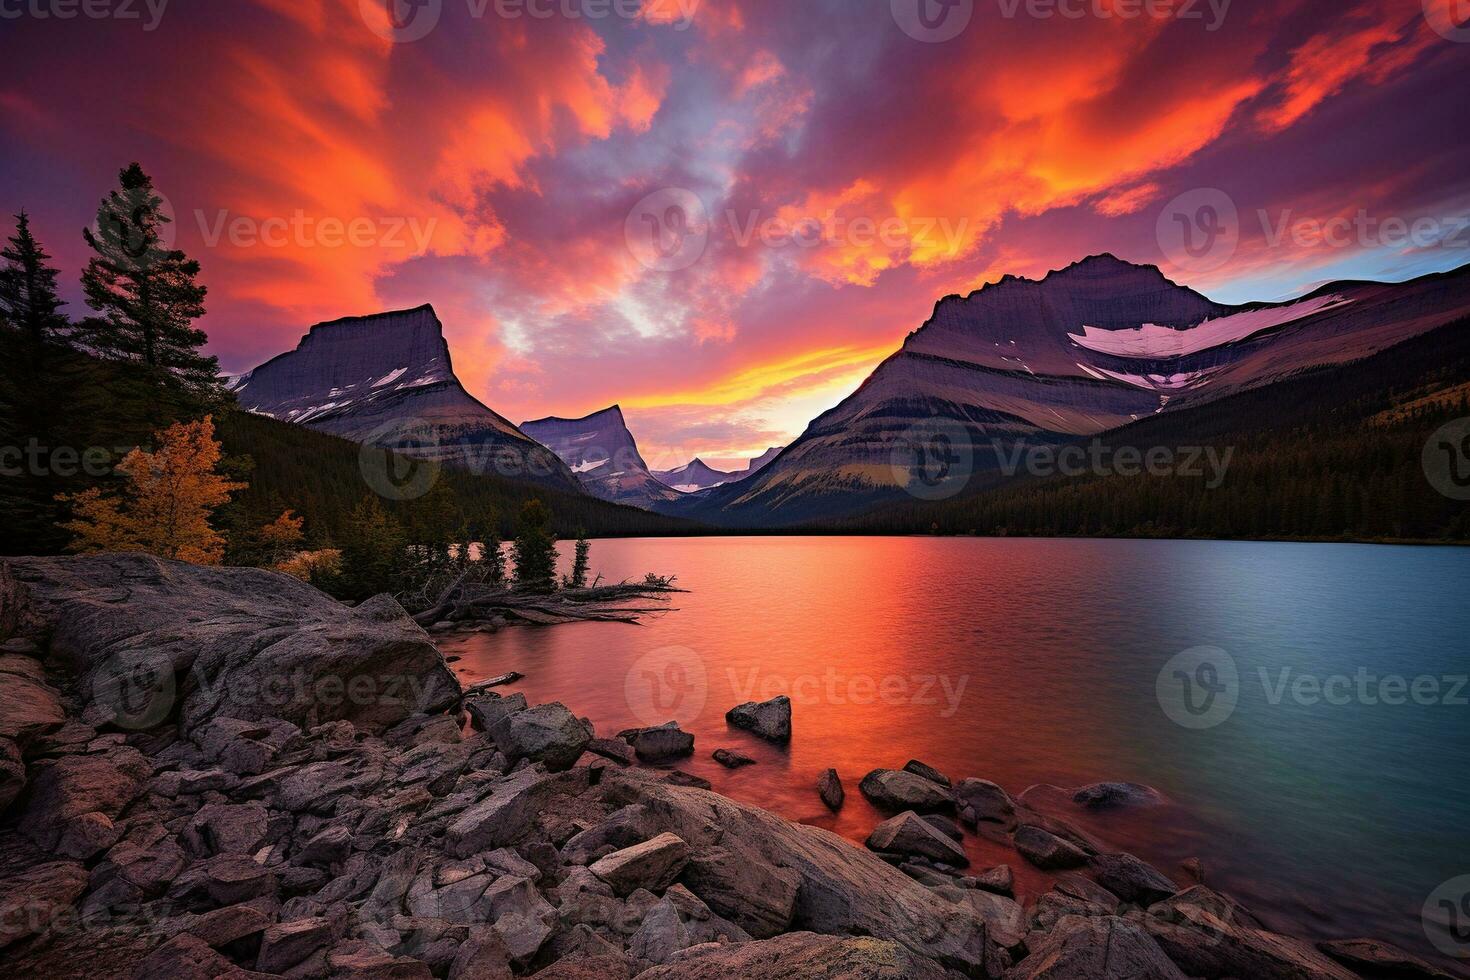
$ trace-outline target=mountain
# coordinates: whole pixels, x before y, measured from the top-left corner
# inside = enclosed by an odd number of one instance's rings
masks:
[[[772,447],[760,455],[748,461],[745,473],[748,476],[758,472],[775,459],[785,447]]]
[[[565,490],[579,490],[577,480],[557,457],[468,393],[455,375],[441,323],[430,304],[414,309],[341,319],[315,325],[295,348],[228,382],[240,405],[250,412],[301,425],[361,443],[388,446],[407,456],[456,464],[471,471],[521,479]]]
[[[712,468],[697,458],[684,466],[673,470],[656,472],[653,474],[659,481],[681,492],[690,493],[726,484],[735,479],[742,479],[749,474],[745,472],[722,472]]]
[[[587,491],[604,500],[652,509],[679,499],[681,494],[658,480],[649,470],[625,421],[619,406],[615,405],[584,418],[572,420],[554,417],[523,423],[521,430],[549,448],[576,476]]]
[[[707,492],[677,511],[725,526],[780,526],[853,514],[884,502],[951,497],[995,475],[998,456],[1017,445],[1055,445],[1283,380],[1310,369],[1360,360],[1470,313],[1470,267],[1397,284],[1341,281],[1286,303],[1219,304],[1166,278],[1158,269],[1099,254],[1037,280],[1008,276],[965,297],[949,296],[937,303],[933,315],[848,398],[812,422],[802,436],[756,476]]]

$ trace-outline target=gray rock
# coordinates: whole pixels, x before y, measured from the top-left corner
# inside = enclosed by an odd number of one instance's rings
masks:
[[[1118,897],[1099,884],[1075,872],[1068,872],[1058,876],[1055,883],[1055,891],[1102,907],[1111,912],[1116,912],[1120,904]]]
[[[796,871],[762,862],[752,863],[747,853],[716,846],[695,850],[685,870],[683,879],[691,891],[718,913],[736,923],[756,938],[768,938],[785,931],[792,923],[801,877]]]
[[[614,738],[592,738],[587,745],[587,751],[625,765],[632,765],[636,760],[636,754],[632,746],[625,740]]]
[[[1451,976],[1396,946],[1372,939],[1360,938],[1318,943],[1319,950],[1335,961],[1371,980],[1451,980]]]
[[[1156,869],[1130,854],[1099,854],[1092,859],[1091,868],[1101,886],[1124,901],[1145,905],[1151,905],[1175,895],[1179,890],[1173,882]]]
[[[201,910],[237,904],[261,897],[275,894],[278,887],[278,880],[270,869],[243,855],[223,854],[191,866],[174,879],[168,892],[169,896],[187,907]]]
[[[61,727],[66,719],[58,693],[48,682],[43,665],[36,658],[12,653],[0,653],[0,738],[26,743],[38,736]],[[6,601],[0,594],[0,605]]]
[[[349,943],[333,948],[326,956],[326,964],[331,980],[432,980],[433,974],[428,964],[407,956],[394,956],[367,943]]]
[[[273,924],[264,930],[255,968],[260,972],[278,974],[302,962],[315,953],[326,948],[334,937],[332,923],[326,918],[307,918]]]
[[[160,977],[167,977],[171,980],[250,980],[264,978],[264,974],[243,970],[200,939],[187,933],[181,933],[157,948],[139,963],[134,976],[135,980],[153,980]]]
[[[835,768],[829,768],[820,775],[817,782],[817,789],[820,797],[829,810],[835,813],[841,809],[845,801],[845,791],[838,772]]]
[[[1088,857],[1086,853],[1074,845],[1039,827],[1032,825],[1022,825],[1015,832],[1013,837],[1016,848],[1031,864],[1044,870],[1054,870],[1079,867],[1087,863]]]
[[[184,843],[196,856],[207,857],[222,853],[253,854],[265,840],[268,830],[269,814],[265,806],[256,800],[241,804],[207,804],[199,809],[184,828],[181,838]]]
[[[739,728],[745,729],[762,738],[776,742],[788,742],[792,732],[790,697],[782,695],[762,703],[748,702],[731,709],[726,714],[726,721]]]
[[[734,769],[756,764],[756,760],[733,750],[722,748],[715,750],[712,754],[712,758],[725,768]]]
[[[555,911],[541,896],[529,879],[507,876],[495,881],[485,892],[485,901],[493,918],[495,929],[500,935],[513,962],[523,964],[535,956],[552,931],[548,923],[555,918]]]
[[[1014,897],[1014,877],[1013,872],[1009,865],[1002,864],[975,875],[973,879],[974,887],[997,894],[1010,897]]]
[[[689,848],[683,840],[671,833],[663,833],[649,841],[617,851],[598,860],[589,867],[592,873],[612,887],[617,894],[626,895],[639,888],[644,888],[652,892],[661,892],[678,877],[688,862]]]
[[[725,945],[705,944],[682,951],[668,964],[656,966],[637,975],[640,980],[744,980],[754,976],[769,980],[944,980],[949,975],[939,965],[896,942],[876,938],[818,935],[808,932],[796,932],[760,941]]]
[[[878,825],[867,838],[866,845],[872,850],[894,854],[915,855],[955,866],[966,866],[969,862],[963,848],[949,837],[939,832],[934,826],[911,811],[906,811]]]
[[[1195,886],[1150,907],[1147,915],[1139,921],[1174,963],[1189,976],[1211,978],[1249,977],[1264,980],[1349,980],[1358,976],[1305,942],[1264,931],[1237,903],[1202,886]]]
[[[956,842],[961,842],[964,838],[964,833],[954,820],[947,816],[935,813],[922,815],[922,819],[938,832]]]
[[[0,815],[4,812],[23,789],[26,783],[26,768],[20,749],[11,739],[0,737]]]
[[[528,709],[528,702],[523,694],[517,693],[507,696],[503,696],[490,692],[480,692],[464,699],[464,708],[470,716],[472,726],[478,731],[489,732],[491,727],[508,715]]]
[[[618,736],[631,744],[638,758],[646,762],[658,763],[692,755],[694,748],[694,736],[681,730],[676,722],[671,721],[661,726],[625,731]]]
[[[527,834],[549,802],[559,796],[573,796],[585,789],[589,781],[589,770],[583,768],[552,774],[536,768],[526,768],[494,784],[488,795],[467,809],[448,826],[445,839],[447,852],[454,857],[468,857],[479,852],[515,844]]]
[[[1119,782],[1103,782],[1082,787],[1074,791],[1072,798],[1075,803],[1091,810],[1100,810],[1162,805],[1166,800],[1157,790],[1142,784]]]
[[[88,873],[81,864],[69,861],[55,861],[34,866],[23,872],[0,879],[0,950],[14,942],[46,931],[50,925],[60,917],[69,915],[71,908],[88,887]]]
[[[1007,980],[1186,980],[1185,976],[1150,936],[1137,926],[1119,918],[1068,916],[1061,919],[1052,931],[1041,938],[1030,952],[1007,976]]]
[[[908,810],[922,813],[951,810],[955,803],[945,788],[923,777],[899,770],[877,769],[867,774],[860,782],[859,789],[863,796],[876,806],[890,812]]]
[[[340,825],[332,825],[327,827],[305,842],[292,856],[293,862],[300,865],[317,865],[328,866],[343,861],[352,851],[352,836],[347,827]]]
[[[1007,950],[1016,950],[1024,944],[1028,930],[1028,920],[1025,910],[1016,902],[1010,898],[982,890],[970,890],[964,896],[985,923],[987,938],[992,942]]]
[[[152,774],[151,764],[134,748],[120,747],[104,755],[68,755],[33,770],[31,792],[19,825],[20,831],[42,848],[54,850],[69,831],[81,839],[92,841],[95,821],[83,815],[99,813],[113,821],[144,790]],[[72,826],[79,819],[94,826]]]
[[[199,916],[189,923],[185,930],[190,935],[197,937],[211,947],[216,949],[244,938],[262,933],[271,925],[271,919],[253,905],[241,904],[213,910]]]
[[[904,771],[914,774],[948,788],[952,786],[950,779],[938,770],[918,760],[909,760],[904,767]]]
[[[997,824],[1006,829],[1014,827],[1016,823],[1014,802],[1004,789],[990,781],[968,777],[954,787],[953,794],[962,820],[972,826],[983,824]]]
[[[391,598],[384,595],[350,608],[291,576],[254,569],[198,566],[136,554],[105,554],[60,558],[7,559],[0,580],[0,606],[14,606],[25,636],[48,636],[51,655],[75,671],[90,708],[126,727],[149,728],[178,712],[185,732],[218,715],[248,720],[271,716],[298,723],[345,719],[371,730],[384,730],[415,713],[439,711],[458,700],[460,686],[431,641]]]
[[[553,771],[564,771],[571,768],[581,756],[591,738],[588,728],[561,703],[555,702],[505,714],[490,727],[489,732],[499,750],[513,763],[525,758],[542,763]]]

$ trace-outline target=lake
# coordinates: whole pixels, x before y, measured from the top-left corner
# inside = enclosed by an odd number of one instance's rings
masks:
[[[680,767],[710,779],[720,792],[861,841],[881,817],[856,791],[863,773],[919,758],[951,776],[991,778],[1015,795],[1036,783],[1070,787],[1103,780],[1140,781],[1165,793],[1171,805],[1078,821],[1107,841],[1141,856],[1183,883],[1179,862],[1198,856],[1212,885],[1244,901],[1274,927],[1322,938],[1368,934],[1432,955],[1419,912],[1438,885],[1470,871],[1470,688],[1470,550],[1322,544],[1174,541],[813,537],[752,537],[594,541],[591,567],[607,581],[670,573],[687,592],[642,625],[581,624],[455,637],[440,644],[466,682],[516,669],[527,676],[515,687],[533,702],[563,700],[602,733],[675,719],[696,735],[696,755]],[[792,696],[794,736],[789,747],[771,746],[724,723],[727,708],[782,693]],[[840,770],[849,800],[835,818],[819,802],[814,780],[829,765]],[[1009,859],[1027,893],[1047,886],[994,845],[966,837],[978,867]],[[709,757],[720,746],[756,757],[759,764],[727,772]]]

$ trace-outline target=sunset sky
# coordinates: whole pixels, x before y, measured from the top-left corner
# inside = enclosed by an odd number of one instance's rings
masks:
[[[468,389],[511,420],[582,415],[618,401],[651,464],[734,461],[795,437],[812,417],[839,401],[949,293],[968,292],[1007,273],[1038,276],[1096,251],[1160,265],[1169,276],[1225,301],[1284,298],[1334,278],[1405,278],[1470,262],[1470,27],[1456,31],[1446,0],[1188,0],[1188,17],[1129,16],[1143,0],[1062,0],[1061,8],[1034,0],[977,0],[957,37],[925,39],[899,0],[430,0],[395,40],[384,0],[89,0],[114,16],[60,18],[76,0],[0,0],[0,208],[31,211],[36,232],[63,268],[73,316],[84,312],[76,277],[85,260],[81,231],[124,164],[140,161],[177,214],[177,245],[201,260],[210,295],[204,325],[225,370],[239,372],[291,347],[314,321],[434,303]],[[1205,187],[1222,190],[1239,210],[1239,247],[1217,268],[1181,267],[1156,233],[1168,202]],[[708,217],[708,244],[684,268],[666,269],[638,242],[642,201],[658,191],[656,215],[692,194]],[[1292,233],[1301,221],[1359,216],[1359,229],[1331,243]],[[827,222],[823,233],[796,245],[779,233],[807,218]],[[1413,242],[1383,232],[1389,218],[1425,228]],[[340,241],[333,225],[357,222],[357,241]]]

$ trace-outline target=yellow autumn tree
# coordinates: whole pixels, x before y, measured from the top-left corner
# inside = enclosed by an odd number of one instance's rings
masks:
[[[221,446],[214,438],[212,416],[200,420],[175,424],[155,434],[157,448],[152,452],[135,447],[116,468],[128,481],[120,496],[93,488],[79,494],[57,498],[72,506],[72,520],[62,525],[75,536],[70,548],[77,552],[140,551],[197,564],[216,565],[223,561],[225,538],[209,524],[214,510],[227,502],[233,492],[246,487],[216,472],[221,456]]]
[[[262,527],[259,533],[261,544],[267,553],[270,564],[275,566],[284,562],[294,554],[304,539],[304,517],[295,516],[293,510],[287,509],[275,521]]]

